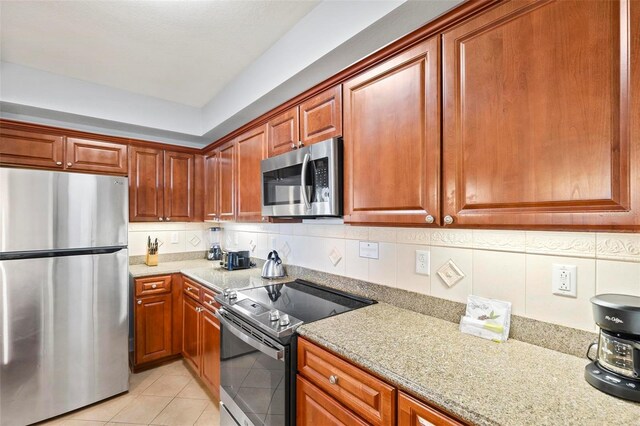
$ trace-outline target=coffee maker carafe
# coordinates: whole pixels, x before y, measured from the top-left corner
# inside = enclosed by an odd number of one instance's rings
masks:
[[[603,294],[591,298],[593,309],[594,319],[600,329],[599,341],[590,345],[587,355],[592,362],[585,369],[585,377],[588,383],[606,393],[625,399],[640,402],[640,297],[616,294]],[[591,348],[597,345],[596,358],[590,356]]]

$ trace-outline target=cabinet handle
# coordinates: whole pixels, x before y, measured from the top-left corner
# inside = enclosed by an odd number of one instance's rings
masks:
[[[425,217],[425,221],[430,224],[434,223],[434,217],[432,215],[428,215]]]
[[[434,426],[434,424],[423,418],[419,416],[416,416],[417,421],[419,426]]]
[[[338,376],[334,375],[331,375],[329,378],[329,382],[334,385],[338,383]]]
[[[71,162],[67,162],[67,167],[71,167],[72,165],[72,163]]]
[[[165,217],[166,221],[170,221],[170,217],[166,217],[166,219]]]
[[[261,219],[264,223],[265,222],[267,221],[267,218],[263,216]]]
[[[154,289],[157,288],[157,284],[152,284],[152,286],[150,286]]]
[[[61,166],[63,163],[61,161],[57,161],[56,164],[56,165]]]
[[[299,141],[298,144],[298,148],[304,147],[304,143],[301,141]]]
[[[187,287],[187,291],[191,291],[192,289],[192,287]]]
[[[295,150],[296,148],[297,150],[297,147],[295,143],[291,143],[291,149]]]
[[[140,305],[142,304],[142,301],[141,300],[137,300],[137,304]]]
[[[158,221],[163,221],[163,218],[161,217],[157,218],[160,220]]]
[[[453,223],[454,221],[453,217],[449,215],[447,215],[444,217],[444,221],[445,225],[449,225]]]

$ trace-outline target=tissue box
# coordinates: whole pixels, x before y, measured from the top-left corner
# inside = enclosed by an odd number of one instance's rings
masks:
[[[484,298],[477,296],[468,296],[468,298],[465,316],[461,317],[460,328],[461,332],[473,335],[497,342],[504,342],[508,339],[510,324],[511,306],[510,302]]]

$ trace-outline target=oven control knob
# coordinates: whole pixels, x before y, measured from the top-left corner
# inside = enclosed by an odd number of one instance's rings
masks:
[[[278,310],[272,310],[271,312],[270,310],[269,317],[270,321],[273,322],[278,321],[280,318],[280,314]]]
[[[230,292],[229,290],[228,296],[229,300],[232,300],[237,299],[237,292],[235,290],[231,290]]]
[[[283,326],[287,326],[290,324],[290,320],[289,315],[285,314],[281,316],[280,315],[279,325],[285,327]]]

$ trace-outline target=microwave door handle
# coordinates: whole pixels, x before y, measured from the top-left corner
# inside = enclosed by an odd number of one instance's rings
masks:
[[[309,153],[306,153],[304,157],[302,165],[301,178],[301,194],[306,208],[308,211],[311,207],[309,199],[307,195],[306,188],[307,184],[306,179],[306,173],[309,161],[311,157]]]

